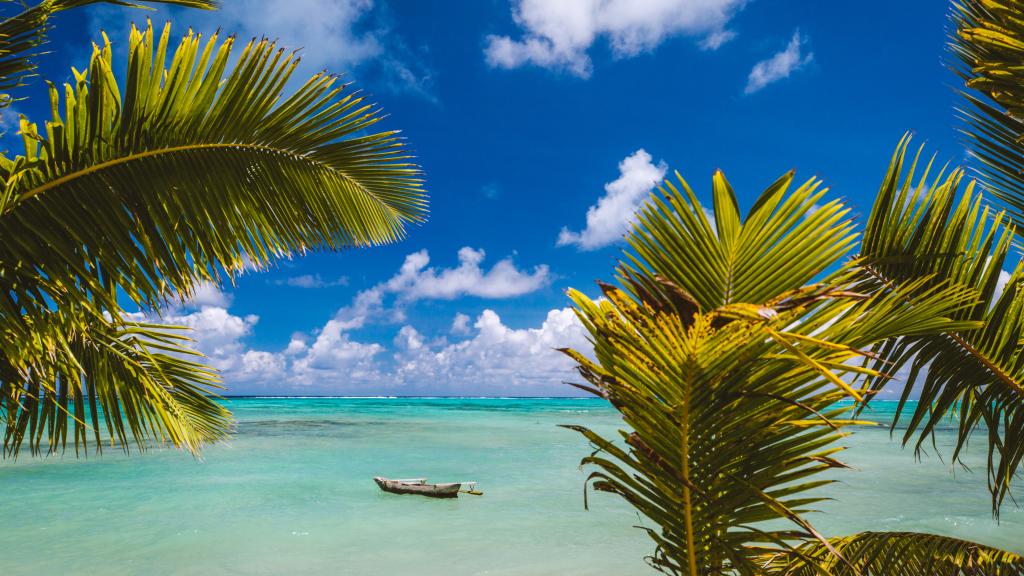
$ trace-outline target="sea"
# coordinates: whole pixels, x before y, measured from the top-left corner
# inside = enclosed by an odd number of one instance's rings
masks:
[[[581,424],[611,435],[621,424],[616,412],[601,399],[445,398],[232,398],[224,400],[239,421],[230,443],[207,448],[199,459],[170,448],[126,455],[110,448],[101,455],[22,458],[0,462],[0,573],[7,575],[392,575],[442,576],[641,575],[654,573],[643,560],[654,548],[641,527],[652,525],[613,495],[590,493],[589,510],[584,508],[584,471],[578,463],[591,449],[581,436],[559,424]],[[831,536],[866,530],[927,531],[974,540],[1024,554],[1024,511],[1009,500],[997,521],[992,515],[986,483],[982,437],[968,455],[966,468],[946,462],[953,431],[940,430],[936,449],[918,458],[883,426],[857,428],[841,458],[855,469],[835,472],[839,482],[821,490],[829,498],[810,519],[819,531]],[[433,481],[475,481],[484,495],[442,500],[382,493],[371,479],[375,476],[426,477]],[[866,417],[888,423],[895,405],[878,401]]]

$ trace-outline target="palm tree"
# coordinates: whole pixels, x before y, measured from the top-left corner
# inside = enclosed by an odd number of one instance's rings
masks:
[[[426,203],[420,174],[395,131],[373,131],[381,111],[335,77],[321,72],[287,95],[283,93],[299,59],[266,40],[248,42],[235,58],[235,38],[202,37],[189,31],[172,46],[169,24],[160,32],[132,27],[123,82],[119,83],[109,39],[94,48],[88,67],[61,90],[50,84],[51,117],[41,127],[21,117],[22,155],[0,157],[0,222],[0,411],[5,424],[4,454],[15,455],[26,442],[33,453],[117,443],[124,447],[167,442],[193,452],[230,432],[230,413],[210,396],[220,387],[219,376],[187,347],[187,335],[180,328],[132,321],[124,305],[155,312],[175,298],[187,298],[202,283],[230,280],[247,266],[264,267],[281,258],[316,250],[372,246],[401,240],[408,225],[425,219]],[[47,0],[0,24],[0,86],[6,91],[23,84],[34,69],[33,57],[44,39],[49,14],[100,0]],[[211,0],[170,0],[174,3],[210,9]]]
[[[852,254],[857,239],[848,209],[838,200],[823,202],[826,191],[813,179],[791,191],[793,174],[786,174],[763,192],[743,219],[735,195],[722,173],[713,176],[713,223],[685,181],[667,182],[640,212],[616,275],[622,288],[603,284],[604,299],[595,301],[574,290],[569,294],[594,345],[594,358],[568,349],[586,383],[576,385],[607,400],[622,413],[625,428],[617,441],[574,425],[596,448],[582,463],[592,469],[587,482],[594,489],[618,494],[657,526],[646,530],[656,545],[648,563],[668,574],[1024,574],[1024,557],[978,544],[935,535],[904,533],[865,533],[831,540],[820,535],[805,517],[821,499],[814,490],[831,482],[822,473],[843,468],[837,443],[858,423],[856,412],[899,365],[888,363],[915,357],[946,363],[944,341],[962,339],[994,353],[1003,345],[1017,349],[1019,321],[1009,327],[987,323],[995,314],[1019,320],[1023,299],[1010,288],[997,298],[992,294],[1011,234],[982,210],[972,184],[960,193],[961,170],[932,176],[926,168],[915,182],[916,159],[906,167],[907,138],[899,145],[860,244],[860,255]],[[945,275],[919,271],[909,257],[925,260],[919,267],[945,270],[933,260],[951,259]],[[970,417],[987,409],[974,404],[963,408]],[[915,274],[896,274],[909,267]]]

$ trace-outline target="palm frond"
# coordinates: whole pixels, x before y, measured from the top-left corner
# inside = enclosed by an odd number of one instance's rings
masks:
[[[953,4],[952,19],[956,29],[949,46],[958,60],[954,68],[965,81],[966,89],[962,93],[966,104],[960,113],[965,125],[964,130],[970,151],[979,161],[977,172],[999,202],[1007,211],[1019,229],[1024,223],[1024,109],[1024,71],[1019,64],[1024,58],[1024,7],[1020,2],[999,0],[961,0]]]
[[[75,86],[65,86],[63,99],[55,86],[51,88],[52,116],[42,132],[23,119],[25,154],[12,159],[0,157],[0,176],[6,184],[0,204],[4,241],[0,247],[0,283],[6,298],[0,306],[9,319],[47,307],[68,292],[83,291],[114,309],[113,295],[120,290],[140,306],[156,307],[172,292],[187,295],[199,281],[217,281],[251,262],[262,267],[275,259],[322,248],[360,247],[391,242],[403,238],[407,224],[423,221],[427,209],[419,169],[411,163],[403,141],[394,131],[371,132],[382,115],[358,93],[351,93],[333,76],[319,73],[287,97],[281,96],[298,60],[266,40],[250,42],[227,74],[234,38],[203,40],[191,31],[184,36],[166,66],[170,34],[169,24],[158,37],[151,28],[131,31],[125,86],[117,85],[109,40],[94,50],[87,73],[75,72]]]
[[[687,183],[676,173],[679,187],[667,180],[660,189],[662,198],[655,197],[639,211],[638,225],[627,239],[632,250],[621,270],[623,279],[661,277],[691,295],[701,310],[711,310],[733,302],[762,303],[786,291],[801,287],[844,256],[856,240],[848,208],[837,200],[822,202],[827,189],[820,186],[820,181],[812,179],[790,191],[794,176],[791,171],[778,179],[761,194],[745,219],[741,218],[735,193],[722,172],[717,172],[713,177],[714,226],[706,218],[704,209]],[[648,283],[647,290],[658,291],[658,286]]]
[[[27,8],[21,3],[9,3],[17,6],[20,12],[0,20],[0,105],[7,105],[12,100],[9,91],[21,86],[29,76],[33,75],[37,67],[36,59],[46,41],[50,17],[59,12],[90,5],[103,3],[124,6],[139,6],[132,3],[119,0],[44,0],[38,4]],[[147,3],[164,3],[204,9],[212,9],[217,5],[213,0],[140,0]]]
[[[217,372],[196,361],[199,355],[186,346],[188,339],[181,328],[130,321],[121,318],[99,319],[92,315],[79,315],[66,308],[49,312],[44,325],[39,319],[30,319],[32,339],[26,340],[21,333],[4,332],[0,357],[0,418],[4,425],[4,455],[16,456],[24,444],[34,453],[64,451],[70,441],[76,451],[87,449],[91,440],[98,451],[105,444],[116,444],[127,451],[130,439],[141,449],[146,449],[148,440],[179,446],[196,453],[202,445],[224,439],[231,427],[231,415],[211,394],[220,388]]]
[[[906,423],[903,440],[920,450],[947,418],[954,422],[959,433],[952,456],[955,461],[977,429],[986,430],[989,451],[988,472],[996,514],[1024,457],[1024,357],[1021,346],[1024,335],[1024,291],[1020,290],[1024,272],[1019,266],[1000,294],[997,289],[1014,233],[1002,214],[992,214],[971,182],[960,193],[963,170],[933,172],[931,161],[918,173],[918,158],[907,158],[909,138],[905,138],[897,149],[870,216],[862,243],[859,263],[863,281],[856,289],[869,293],[888,290],[913,282],[950,283],[977,291],[974,304],[955,313],[954,319],[975,322],[976,328],[926,336],[892,339],[878,348],[877,370],[890,372],[904,365],[910,368],[893,424]],[[920,399],[908,418],[901,418],[911,394],[920,383]],[[870,387],[879,391],[888,380],[876,377]]]
[[[950,319],[974,302],[974,293],[957,286],[929,286],[924,280],[871,296],[849,290],[850,272],[841,283],[800,286],[840,258],[850,232],[840,204],[830,203],[823,221],[792,225],[801,215],[774,206],[804,206],[810,197],[804,188],[793,193],[797,200],[774,192],[762,198],[743,222],[736,215],[735,203],[716,201],[717,234],[711,232],[692,193],[683,196],[673,188],[667,202],[655,196],[627,240],[636,251],[618,270],[631,295],[609,285],[602,285],[605,298],[595,302],[576,290],[569,293],[594,346],[594,359],[568,349],[586,383],[578,386],[606,399],[623,415],[624,429],[614,441],[584,427],[571,426],[590,440],[596,450],[581,463],[594,468],[587,480],[595,490],[618,494],[656,526],[645,529],[656,545],[650,565],[669,574],[760,574],[762,554],[785,552],[806,541],[826,542],[804,517],[821,498],[813,490],[830,482],[819,474],[844,465],[836,457],[845,427],[859,423],[848,415],[854,406],[841,400],[862,399],[865,391],[852,384],[860,377],[880,377],[881,373],[857,364],[862,349],[889,338],[971,328],[977,323]],[[731,285],[716,280],[710,271],[739,245],[753,252],[757,243],[741,239],[767,232],[756,251],[784,262],[756,262],[763,278],[775,291],[756,303],[735,300],[765,293],[752,276]],[[839,254],[827,257],[802,252],[800,242],[811,229],[813,239],[831,239]],[[717,269],[727,277],[732,269],[728,264]],[[710,309],[706,302],[724,302]]]
[[[998,549],[954,538],[930,534],[906,532],[863,532],[851,536],[828,539],[832,550],[821,543],[811,542],[792,551],[768,557],[764,574],[768,576],[817,576],[824,574],[839,576],[1024,576],[1024,557]],[[839,553],[846,562],[838,560],[833,550]]]

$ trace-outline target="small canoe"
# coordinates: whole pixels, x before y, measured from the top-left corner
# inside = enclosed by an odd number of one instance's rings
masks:
[[[382,491],[399,494],[413,494],[437,498],[457,498],[462,483],[453,483],[431,484],[426,483],[426,479],[391,479],[380,477],[375,477],[374,480]]]

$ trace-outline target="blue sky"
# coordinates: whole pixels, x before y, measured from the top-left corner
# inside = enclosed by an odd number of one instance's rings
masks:
[[[708,194],[712,170],[722,168],[746,204],[783,172],[795,167],[800,178],[819,177],[865,217],[894,145],[908,129],[943,158],[960,162],[964,152],[956,134],[954,76],[944,68],[948,5],[936,1],[860,2],[855,9],[841,3],[771,0],[525,0],[479,0],[445,3],[390,0],[225,0],[222,11],[211,13],[165,9],[151,14],[156,22],[172,19],[175,31],[223,29],[243,37],[264,34],[303,51],[302,76],[322,68],[347,73],[389,113],[386,128],[402,128],[425,171],[431,198],[431,219],[398,245],[363,251],[313,254],[240,279],[234,287],[208,288],[190,304],[167,312],[167,320],[195,326],[198,345],[224,372],[230,394],[355,394],[568,395],[569,364],[552,347],[585,344],[563,291],[570,286],[593,292],[593,279],[610,277],[621,246],[615,242],[635,203],[661,174],[678,169],[701,194]],[[41,76],[59,82],[68,79],[70,65],[82,66],[101,27],[118,43],[126,42],[129,21],[145,19],[146,12],[101,8],[60,17]],[[17,103],[18,111],[40,120],[42,99]]]

